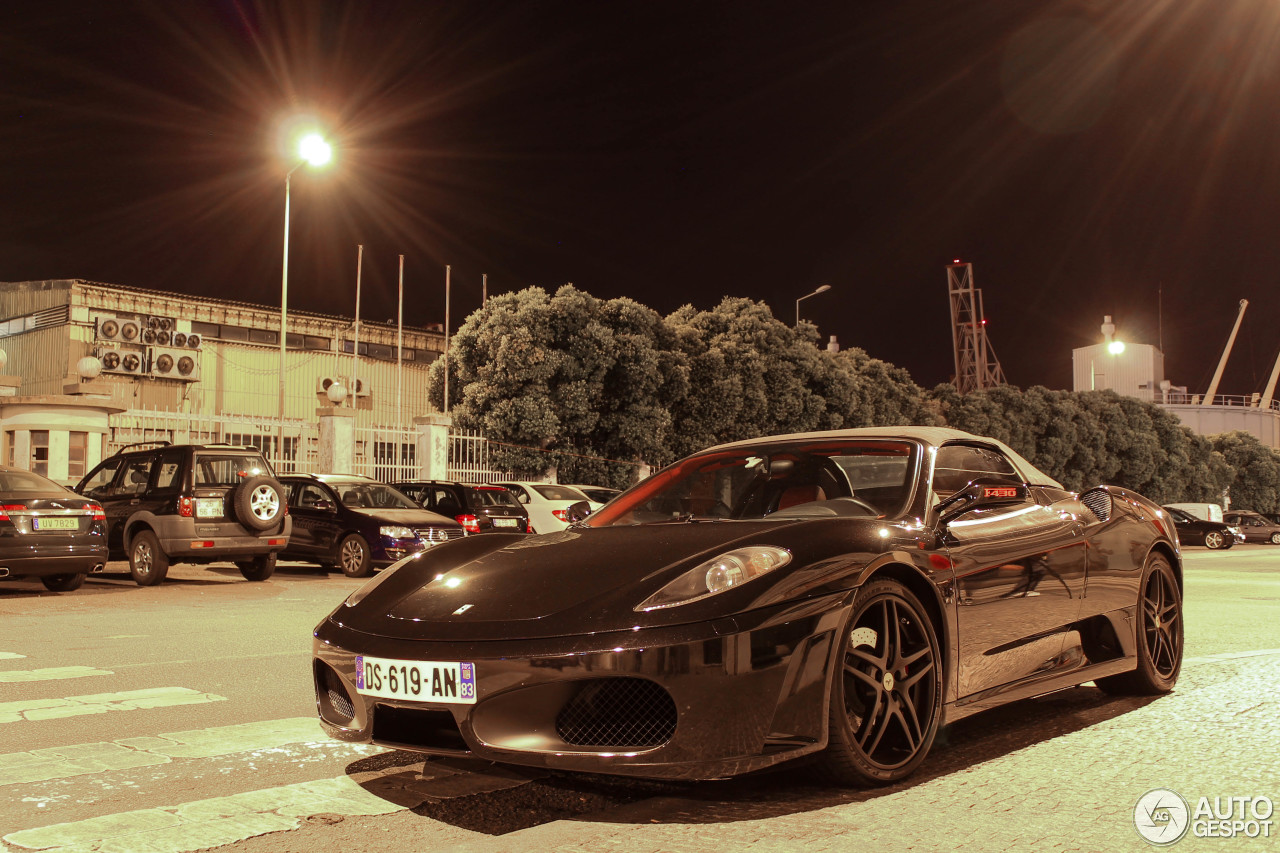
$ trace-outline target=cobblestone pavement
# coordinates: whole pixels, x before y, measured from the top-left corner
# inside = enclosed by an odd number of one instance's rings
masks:
[[[1280,802],[1280,651],[1263,656],[1188,661],[1176,692],[1108,719],[947,774],[845,804],[769,818],[688,823],[642,823],[644,813],[656,811],[657,802],[638,804],[629,823],[624,810],[608,814],[608,823],[560,821],[494,838],[472,841],[449,848],[449,853],[516,853],[533,850],[573,853],[614,850],[642,853],[733,851],[846,851],[863,848],[922,851],[1099,851],[1152,849],[1134,827],[1134,807],[1140,797],[1154,787],[1177,791],[1194,807],[1199,797],[1265,795]],[[1195,838],[1188,833],[1176,849],[1280,849],[1277,840]]]

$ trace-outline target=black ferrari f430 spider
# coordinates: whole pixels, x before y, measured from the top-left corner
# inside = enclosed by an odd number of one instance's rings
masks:
[[[541,535],[498,533],[449,541],[398,563],[349,596],[314,631],[314,677],[320,722],[334,737],[424,752],[568,770],[675,779],[722,779],[809,755],[838,783],[890,783],[909,775],[925,758],[941,725],[995,706],[1092,681],[1107,692],[1159,694],[1173,689],[1183,651],[1180,548],[1172,525],[1161,507],[1128,490],[1106,486],[1070,492],[999,441],[944,428],[875,428],[770,437],[713,447],[663,469],[564,531]]]

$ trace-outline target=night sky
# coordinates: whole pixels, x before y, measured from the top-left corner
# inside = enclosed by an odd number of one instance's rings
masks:
[[[0,281],[71,278],[279,305],[286,158],[278,146],[282,117],[302,111],[325,119],[339,159],[325,174],[298,169],[292,183],[289,307],[349,316],[354,312],[357,244],[364,243],[362,318],[395,320],[398,254],[406,255],[406,324],[443,322],[445,264],[452,265],[453,325],[479,306],[483,272],[492,293],[569,282],[601,298],[629,296],[666,314],[685,303],[711,309],[725,294],[763,300],[789,324],[798,298],[827,283],[833,289],[802,304],[822,334],[906,368],[925,387],[949,380],[953,368],[945,266],[956,258],[973,263],[994,350],[1012,384],[1069,388],[1071,348],[1098,342],[1103,314],[1113,314],[1123,339],[1163,346],[1172,382],[1204,392],[1243,298],[1251,302],[1221,393],[1245,394],[1265,387],[1280,339],[1280,5],[1271,0],[859,0],[805,3],[593,0],[589,2],[238,2],[204,0],[2,3],[0,8]]]

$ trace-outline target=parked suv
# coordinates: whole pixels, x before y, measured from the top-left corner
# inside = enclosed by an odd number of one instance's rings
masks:
[[[1232,511],[1224,514],[1224,522],[1239,529],[1243,532],[1246,542],[1269,542],[1273,544],[1280,544],[1280,526],[1267,519],[1257,512],[1249,511]]]
[[[428,510],[453,518],[469,533],[493,532],[532,532],[527,511],[508,490],[500,486],[463,484],[458,482],[429,480],[393,484],[396,488],[408,495]]]
[[[99,501],[106,515],[108,548],[113,559],[128,558],[133,579],[142,587],[161,583],[173,562],[197,563],[234,562],[247,580],[264,581],[274,573],[277,553],[287,546],[292,527],[285,501],[285,491],[258,448],[227,445],[171,445],[167,442],[145,442],[127,446],[100,464],[76,485],[76,492]]]

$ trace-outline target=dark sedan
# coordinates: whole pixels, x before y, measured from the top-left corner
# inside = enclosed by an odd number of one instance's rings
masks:
[[[509,490],[500,486],[467,484],[451,481],[428,480],[392,484],[429,510],[454,519],[469,533],[478,533],[498,531],[513,532],[532,532],[527,511]]]
[[[1280,544],[1280,524],[1276,524],[1259,513],[1251,511],[1233,511],[1224,514],[1224,522],[1242,531],[1245,542],[1268,542],[1272,544]]]
[[[566,770],[685,779],[723,778],[811,755],[831,781],[885,784],[904,778],[924,760],[940,727],[985,709],[1092,681],[1109,693],[1161,694],[1173,689],[1183,658],[1179,545],[1161,508],[1129,490],[1100,485],[1077,495],[998,441],[943,428],[876,428],[763,438],[715,447],[669,466],[566,530],[541,535],[493,534],[451,542],[401,563],[357,591],[314,629],[314,676],[321,724],[333,737],[423,752]]]
[[[1202,520],[1174,507],[1163,507],[1164,511],[1168,513],[1174,524],[1181,544],[1202,545],[1210,549],[1227,549],[1236,543],[1238,537],[1243,542],[1244,538],[1239,530],[1226,523]]]
[[[459,522],[426,510],[398,490],[370,478],[351,475],[327,475],[306,474],[281,477],[280,481],[288,491],[288,510],[293,518],[293,531],[287,546],[278,558],[285,560],[316,562],[328,566],[336,566],[349,577],[363,577],[404,557],[466,534]]]
[[[105,513],[100,505],[42,476],[22,469],[0,466],[0,578],[38,577],[46,588],[53,591],[71,591],[81,587],[87,574],[102,572],[107,560]]]

